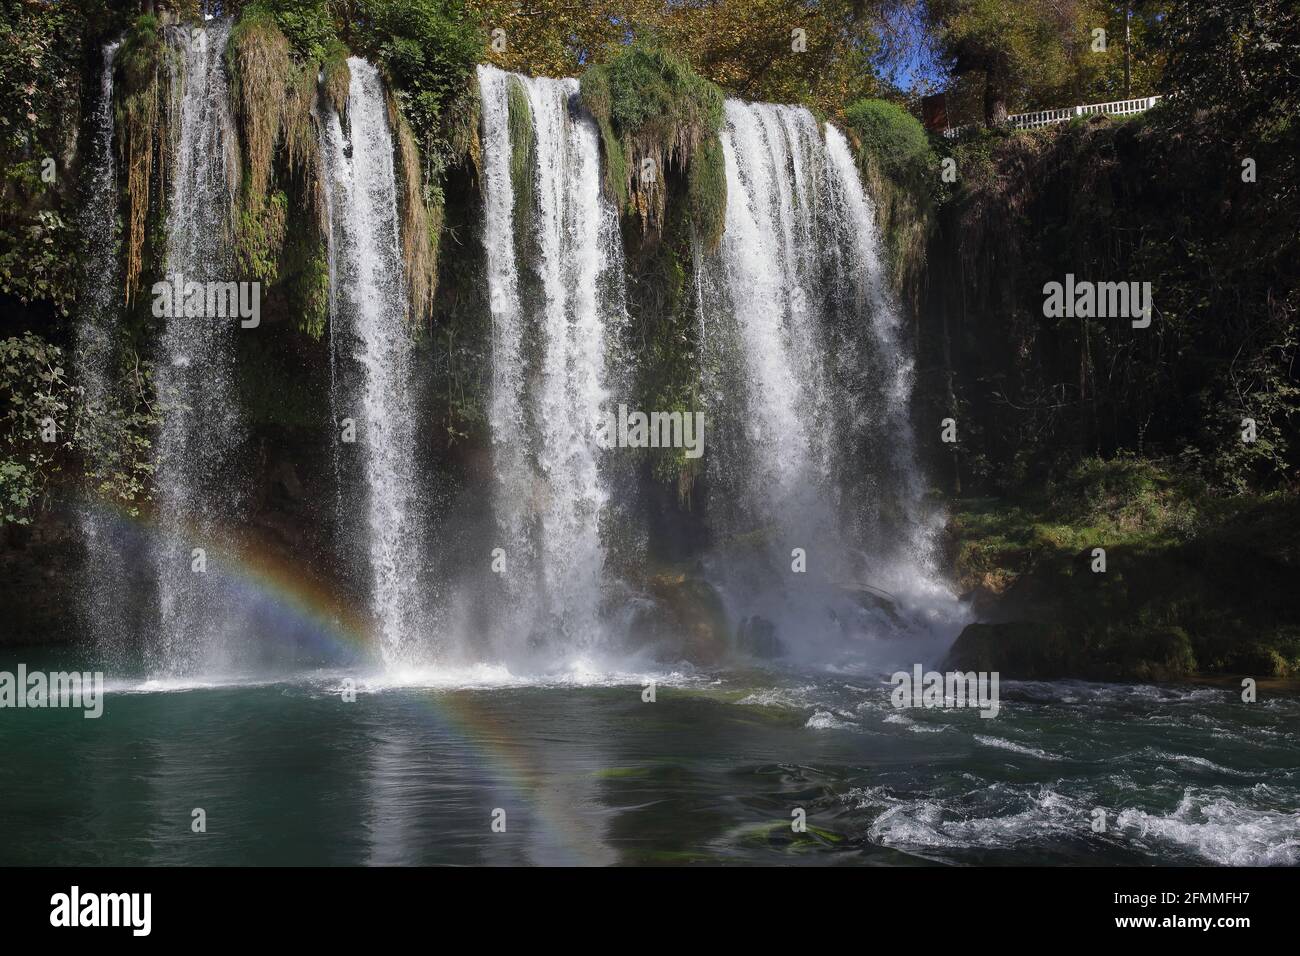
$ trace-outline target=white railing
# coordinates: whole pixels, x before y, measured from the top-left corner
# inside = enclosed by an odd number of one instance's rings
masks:
[[[1158,96],[1151,96],[1099,104],[1084,105],[1017,114],[1008,115],[1008,125],[1017,129],[1034,129],[1066,122],[1076,117],[1095,115],[1110,115],[1121,116],[1134,115],[1150,109],[1162,97]],[[945,129],[942,134],[946,137],[952,138],[968,127],[963,126]]]

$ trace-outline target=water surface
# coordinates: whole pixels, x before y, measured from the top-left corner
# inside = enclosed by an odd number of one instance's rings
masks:
[[[487,667],[453,674],[360,679],[355,702],[344,702],[344,671],[318,671],[258,683],[114,681],[101,719],[87,720],[76,710],[0,710],[0,864],[637,864],[692,863],[841,864],[1294,864],[1300,861],[1300,697],[1265,691],[1254,705],[1224,687],[1003,682],[1001,713],[989,720],[970,710],[895,711],[883,676],[755,671],[659,676],[654,703],[643,702],[642,675],[571,674],[530,683]],[[193,809],[206,810],[207,833],[191,832]],[[807,813],[807,833],[790,829],[796,807]],[[1092,831],[1096,808],[1106,812],[1106,833]],[[504,810],[505,833],[491,829],[496,810]]]

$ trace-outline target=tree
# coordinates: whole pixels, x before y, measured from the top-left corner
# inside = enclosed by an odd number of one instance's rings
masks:
[[[1032,97],[1033,91],[1059,87],[1072,75],[1074,58],[1088,36],[1088,15],[1096,6],[1083,0],[931,0],[926,11],[948,68],[959,81],[974,74],[983,80],[983,118],[989,126],[1006,124],[1009,101],[1022,102]]]
[[[889,0],[699,0],[684,2],[656,0],[469,0],[467,6],[482,26],[487,59],[505,69],[550,76],[576,75],[593,62],[608,62],[620,48],[640,39],[683,56],[696,71],[731,94],[750,100],[803,103],[830,113],[853,101],[878,92],[870,60],[878,46],[875,15]]]

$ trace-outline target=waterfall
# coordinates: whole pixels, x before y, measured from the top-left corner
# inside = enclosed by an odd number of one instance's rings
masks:
[[[331,337],[336,365],[353,363],[333,376],[333,406],[345,421],[336,422],[340,436],[348,418],[354,422],[360,454],[365,516],[358,533],[364,539],[369,575],[371,607],[385,664],[392,665],[408,659],[421,621],[422,603],[417,584],[422,542],[416,475],[417,426],[412,375],[412,344],[401,254],[393,144],[382,83],[374,65],[353,56],[348,62],[351,74],[345,131],[342,117],[331,109],[324,125],[322,149],[326,169],[331,299]]]
[[[87,164],[88,174],[80,223],[87,263],[81,286],[73,365],[84,393],[85,417],[77,426],[90,450],[86,467],[93,476],[110,461],[116,439],[110,428],[114,419],[112,394],[117,366],[116,342],[121,305],[117,223],[118,199],[113,143],[114,130],[113,71],[120,40],[104,46],[99,99],[94,115],[94,132]],[[119,541],[114,541],[114,525],[93,499],[78,506],[78,521],[86,543],[85,592],[82,603],[83,624],[93,635],[96,646],[105,654],[117,658],[127,646],[126,609],[120,593],[127,572]]]
[[[825,124],[828,177],[831,185],[830,216],[837,241],[838,287],[847,291],[852,313],[870,316],[868,345],[859,355],[848,346],[838,352],[842,378],[846,383],[843,417],[849,428],[864,436],[863,451],[876,462],[877,484],[857,496],[859,518],[854,529],[860,540],[891,540],[897,544],[888,555],[888,566],[875,569],[884,585],[901,590],[909,584],[937,580],[933,559],[933,539],[938,529],[922,508],[924,482],[916,454],[914,431],[909,416],[915,364],[906,345],[900,310],[886,283],[879,232],[872,205],[864,189],[847,141],[833,125]],[[887,493],[898,516],[892,523],[874,506]]]
[[[600,629],[599,615],[606,554],[599,523],[609,499],[594,435],[609,402],[606,349],[612,326],[619,321],[621,303],[604,291],[609,275],[622,279],[622,256],[615,210],[601,197],[599,143],[594,121],[577,106],[577,80],[531,79],[480,65],[485,170],[484,241],[493,331],[490,414],[496,482],[495,511],[507,568],[505,584],[522,616],[506,626],[572,650],[594,646]],[[526,102],[532,133],[528,182],[513,182],[511,128],[511,84],[516,84],[516,102]],[[532,208],[519,208],[522,196]]]
[[[829,661],[836,643],[895,629],[894,615],[881,616],[875,592],[886,588],[899,603],[935,590],[909,411],[912,363],[884,272],[873,212],[843,136],[829,124],[823,129],[804,108],[727,100],[721,137],[728,185],[724,238],[717,256],[697,255],[706,387],[717,440],[711,450],[711,512],[726,540],[751,548],[758,535],[759,551],[712,562],[736,618],[757,613],[775,623],[787,653]],[[795,568],[800,553],[807,570]]]
[[[235,453],[242,439],[234,351],[237,320],[191,315],[176,302],[161,334],[155,382],[164,417],[155,448],[155,486],[160,543],[157,556],[161,630],[157,659],[150,663],[168,673],[182,673],[207,660],[220,634],[232,627],[219,569],[213,566],[225,545],[223,530],[238,513],[242,488]],[[224,62],[230,22],[214,21],[205,29],[167,28],[166,35],[177,62],[171,79],[169,124],[172,157],[165,254],[167,283],[229,282],[231,269],[227,251],[237,156]]]
[[[533,541],[529,506],[533,481],[524,413],[524,370],[518,268],[516,262],[509,125],[509,87],[513,75],[483,65],[477,69],[482,101],[484,184],[484,219],[483,238],[487,266],[492,335],[492,379],[489,400],[489,419],[496,486],[494,497],[495,513],[508,570],[513,555],[514,572],[502,576],[514,604],[526,599],[530,589],[523,577],[532,570]]]
[[[747,376],[747,442],[753,454],[746,482],[756,521],[779,528],[781,550],[808,546],[810,539],[833,533],[824,495],[829,487],[827,416],[817,298],[816,252],[813,235],[821,146],[815,121],[806,110],[787,106],[753,105],[728,100],[722,142],[728,187],[723,253],[724,288],[735,318]]]

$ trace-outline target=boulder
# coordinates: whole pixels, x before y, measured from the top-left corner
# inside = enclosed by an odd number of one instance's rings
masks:
[[[693,574],[678,572],[653,575],[645,583],[652,600],[634,616],[630,629],[632,640],[639,645],[653,648],[660,660],[684,660],[703,665],[715,664],[725,658],[730,648],[730,633],[725,610],[716,589],[706,581]]]
[[[944,665],[947,670],[998,672],[1003,678],[1031,680],[1078,676],[1076,647],[1064,627],[1031,621],[1013,621],[1000,623],[974,623],[964,628],[947,655]]]

